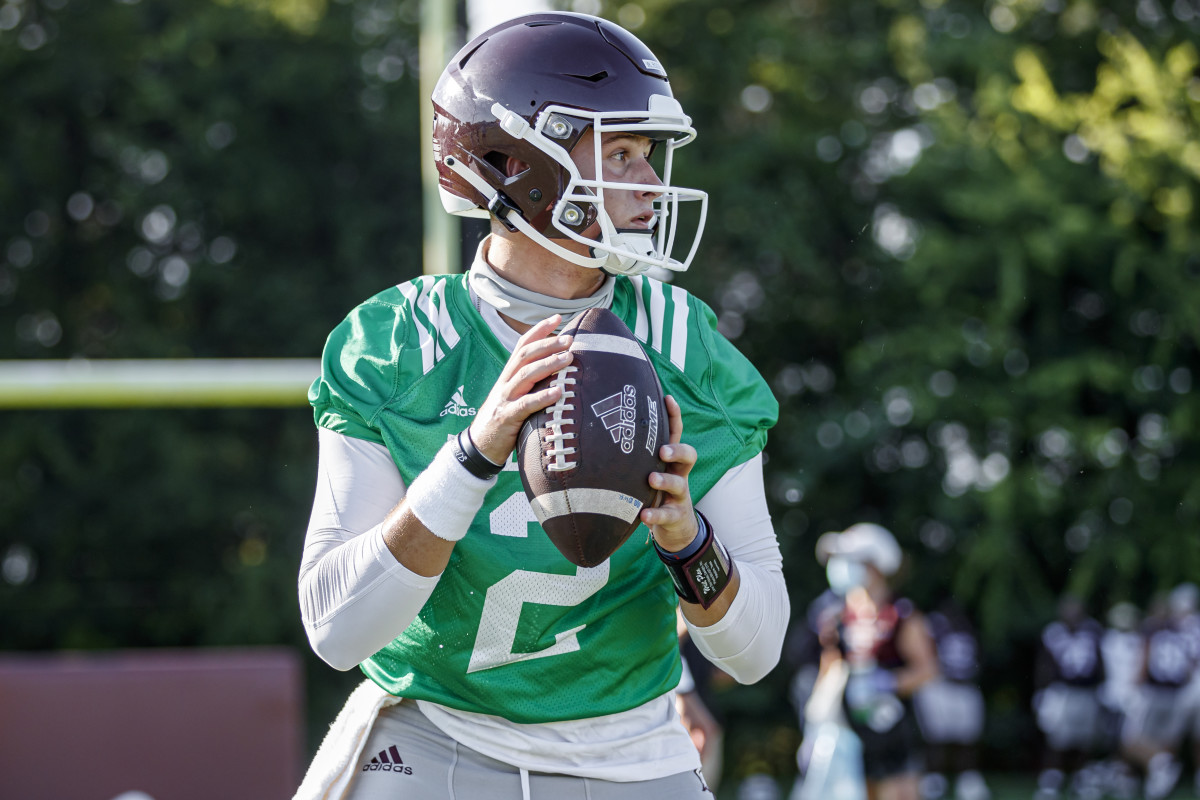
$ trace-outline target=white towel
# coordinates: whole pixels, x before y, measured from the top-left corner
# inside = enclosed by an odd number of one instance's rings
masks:
[[[388,694],[371,680],[365,680],[350,695],[321,744],[293,800],[341,800],[356,773],[355,768],[368,736],[381,709],[398,703],[402,698]]]

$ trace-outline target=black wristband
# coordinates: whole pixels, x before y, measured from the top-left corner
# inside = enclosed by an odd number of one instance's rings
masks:
[[[665,550],[655,541],[656,550],[661,560],[668,565],[682,564],[699,552],[708,544],[708,540],[711,536],[711,527],[705,517],[698,511],[694,511],[698,525],[698,532],[695,538],[682,550],[675,552]]]
[[[480,452],[473,442],[467,427],[452,440],[454,455],[460,464],[475,477],[485,480],[491,480],[503,470],[504,464],[496,465]]]
[[[703,609],[708,609],[729,583],[733,571],[731,558],[716,538],[711,525],[700,512],[695,511],[700,530],[697,536],[683,551],[672,553],[663,549],[654,541],[656,552],[668,570],[678,596],[688,602],[701,605]]]

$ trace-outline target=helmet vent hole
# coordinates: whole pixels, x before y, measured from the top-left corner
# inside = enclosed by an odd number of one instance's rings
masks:
[[[567,74],[567,77],[571,77],[593,83],[597,83],[607,78],[609,74],[606,70],[602,70],[591,75],[587,75]]]
[[[483,45],[487,40],[485,39],[469,52],[461,58],[458,64],[460,70],[464,68],[468,62]]]

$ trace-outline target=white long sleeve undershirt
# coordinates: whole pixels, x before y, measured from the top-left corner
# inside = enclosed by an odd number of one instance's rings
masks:
[[[400,564],[386,547],[381,529],[383,519],[404,495],[405,485],[386,447],[319,428],[318,478],[311,518],[305,540],[299,579],[299,595],[303,623],[314,651],[335,669],[349,670],[385,646],[409,625],[431,594],[439,578],[419,576]],[[759,680],[777,664],[788,621],[789,605],[782,572],[782,559],[767,510],[760,455],[729,471],[698,504],[737,564],[742,585],[724,618],[710,627],[688,626],[694,641],[705,657],[743,684]]]

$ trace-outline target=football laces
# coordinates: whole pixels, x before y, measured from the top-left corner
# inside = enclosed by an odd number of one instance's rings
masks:
[[[546,431],[544,438],[547,447],[545,454],[551,460],[546,469],[550,471],[560,472],[575,468],[578,462],[567,458],[576,453],[576,448],[567,443],[577,437],[574,432],[564,431],[563,427],[574,423],[574,418],[567,413],[575,410],[575,406],[569,402],[576,394],[567,387],[576,384],[576,379],[569,376],[579,369],[575,366],[567,366],[558,372],[550,385],[559,387],[562,391],[558,401],[549,407],[550,419],[545,425]]]

